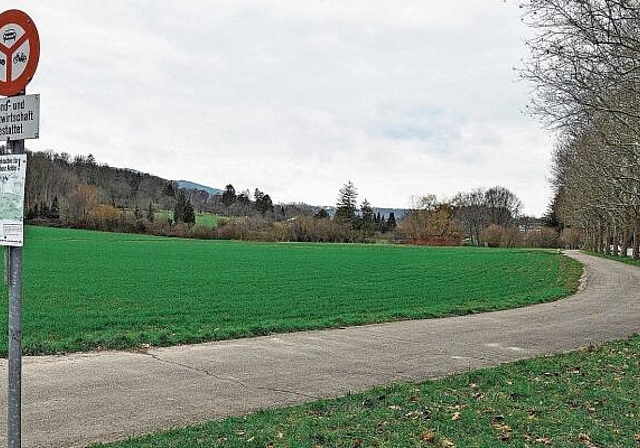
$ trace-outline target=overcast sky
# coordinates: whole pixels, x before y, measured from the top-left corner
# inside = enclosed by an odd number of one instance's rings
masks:
[[[534,119],[522,114],[530,86],[518,80],[516,71],[526,53],[523,43],[529,30],[521,23],[517,2],[510,0],[379,0],[167,1],[95,1],[4,1],[2,9],[19,8],[31,15],[40,31],[41,62],[27,93],[41,93],[41,139],[27,141],[27,148],[96,156],[96,160],[113,166],[132,168],[171,179],[186,179],[221,189],[230,182],[239,190],[260,188],[278,202],[303,202],[320,205],[334,205],[340,187],[350,179],[359,190],[359,197],[379,207],[408,207],[411,197],[432,193],[444,199],[462,190],[499,185],[509,188],[523,200],[527,214],[542,215],[550,197],[546,180],[553,141]]]

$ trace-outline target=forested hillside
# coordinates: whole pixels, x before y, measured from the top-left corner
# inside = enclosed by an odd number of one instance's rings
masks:
[[[37,218],[60,217],[60,213],[70,219],[81,218],[80,214],[91,211],[89,206],[106,205],[123,210],[142,210],[150,207],[168,209],[173,208],[175,201],[175,190],[177,184],[152,175],[128,169],[113,168],[105,164],[98,164],[92,155],[71,157],[65,153],[58,154],[51,151],[45,152],[28,152],[28,170],[25,200],[25,209],[29,218]]]
[[[280,204],[275,207],[270,196],[256,188],[252,194],[249,190],[237,192],[229,183],[221,193],[211,192],[196,188],[180,188],[179,182],[130,169],[116,168],[97,162],[92,155],[72,157],[65,153],[28,151],[27,178],[25,198],[25,217],[27,222],[48,225],[57,225],[113,231],[146,233],[207,238],[247,238],[247,226],[258,231],[260,239],[264,239],[263,228],[275,222],[302,215],[313,215],[318,208],[302,204]],[[197,213],[207,213],[231,218],[218,221],[217,225],[194,226]],[[0,145],[0,154],[4,153],[5,147]],[[268,239],[276,238],[272,234]]]

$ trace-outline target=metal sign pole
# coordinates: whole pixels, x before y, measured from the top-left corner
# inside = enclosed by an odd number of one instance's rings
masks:
[[[9,346],[8,359],[8,425],[7,440],[9,448],[21,448],[22,442],[21,424],[22,416],[21,408],[22,376],[22,274],[24,231],[23,225],[24,215],[12,213],[8,233],[2,227],[3,242],[7,251],[9,298],[8,337]],[[0,29],[4,29],[3,36],[2,62],[4,75],[0,82],[0,95],[10,97],[25,95],[25,89],[34,76],[38,64],[40,52],[40,40],[38,31],[32,19],[23,11],[12,9],[0,13]],[[11,155],[20,156],[12,158],[12,163],[17,159],[19,169],[21,159],[26,162],[24,138],[39,138],[39,95],[34,98],[23,97],[9,107],[12,99],[3,100],[0,109],[3,114],[3,123],[12,123],[2,129],[7,139],[7,148]],[[24,177],[18,185],[22,190],[21,206],[24,211]],[[30,109],[28,113],[24,113],[25,105]],[[22,174],[26,175],[26,165],[24,165]]]
[[[7,247],[4,247],[4,251],[3,249],[4,255],[4,281],[5,285],[8,285],[10,280],[9,263],[9,251]]]
[[[21,349],[22,341],[22,247],[7,246],[9,267],[9,325],[8,336],[9,342],[8,365],[8,430],[7,434],[8,448],[21,448],[21,407],[22,353]],[[24,154],[25,150],[24,140],[8,141],[8,149],[12,155]],[[18,95],[24,95],[24,90]]]

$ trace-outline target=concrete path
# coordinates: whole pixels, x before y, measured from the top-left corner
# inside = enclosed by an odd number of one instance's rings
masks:
[[[576,295],[560,301],[520,309],[455,318],[400,322],[336,330],[316,331],[179,347],[152,349],[145,353],[115,352],[25,358],[24,362],[23,447],[82,447],[94,442],[118,439],[169,427],[191,424],[232,414],[241,414],[267,407],[291,405],[321,397],[331,397],[365,389],[378,384],[426,379],[549,353],[571,350],[588,344],[627,336],[640,331],[640,269],[622,264],[571,252],[571,256],[586,264],[587,287]],[[6,446],[6,359],[0,363],[0,446]]]

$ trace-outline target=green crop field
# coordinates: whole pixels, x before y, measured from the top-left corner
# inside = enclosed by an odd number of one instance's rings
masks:
[[[206,227],[213,228],[217,227],[218,223],[218,215],[207,213],[196,213],[196,224]],[[161,221],[167,221],[173,219],[173,211],[167,210],[161,210],[154,213],[154,219]]]
[[[432,248],[382,245],[284,244],[190,240],[48,228],[27,227],[24,254],[24,352],[28,354],[56,353],[109,348],[128,348],[143,344],[166,345],[394,320],[443,316],[514,307],[564,297],[576,289],[581,268],[577,262],[552,252],[519,250],[495,250],[479,248]],[[0,303],[0,354],[7,355],[7,289],[2,285]]]
[[[216,215],[205,213],[196,213],[196,224],[211,228],[217,227],[218,223],[218,216]]]

